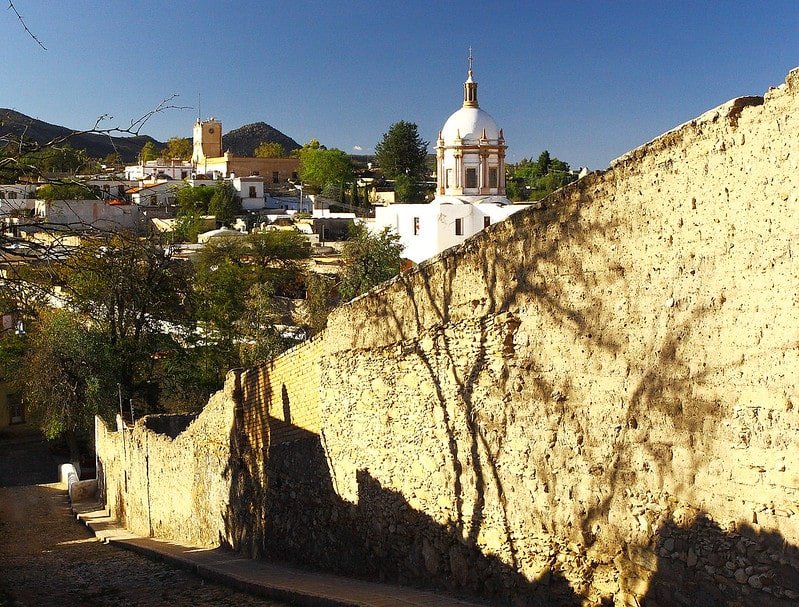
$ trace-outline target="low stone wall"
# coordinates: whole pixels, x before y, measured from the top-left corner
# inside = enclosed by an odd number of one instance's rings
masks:
[[[108,508],[132,532],[145,536],[152,536],[198,546],[216,546],[226,540],[227,531],[224,523],[230,497],[231,436],[234,430],[234,394],[237,388],[238,375],[232,373],[228,377],[224,390],[213,396],[201,415],[172,439],[175,420],[153,421],[146,417],[137,421],[135,427],[110,431],[98,417],[96,424],[96,445],[99,466],[98,471],[99,492]],[[166,433],[154,432],[150,427],[163,429]]]
[[[442,587],[512,605],[793,605],[799,598],[799,377],[799,274],[793,253],[799,224],[799,71],[793,71],[784,85],[759,98],[745,98],[725,104],[620,158],[606,173],[591,175],[545,199],[543,209],[522,211],[417,269],[333,312],[324,335],[230,382],[188,429],[172,440],[143,429],[100,437],[97,449],[108,478],[107,499],[125,513],[132,529],[185,541],[222,542],[251,555],[293,560],[355,575]],[[179,495],[176,507],[166,496]]]

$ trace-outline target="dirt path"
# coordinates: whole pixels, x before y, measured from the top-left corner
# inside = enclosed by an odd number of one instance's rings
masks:
[[[0,486],[0,607],[77,606],[95,607],[108,606],[120,607],[169,605],[180,606],[258,606],[285,607],[278,603],[259,599],[208,583],[187,573],[129,552],[99,543],[88,530],[71,516],[66,493],[55,484]],[[8,466],[13,462],[16,466],[24,465],[24,457],[7,457],[9,447],[7,443],[0,448],[0,468],[9,476]],[[13,474],[15,481],[25,479],[25,471],[18,468]],[[40,463],[30,462],[31,470],[40,470]]]

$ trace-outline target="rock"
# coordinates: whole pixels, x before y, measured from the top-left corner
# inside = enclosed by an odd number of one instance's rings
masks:
[[[760,575],[754,575],[748,578],[748,584],[755,589],[759,589],[763,587],[762,579]]]
[[[737,581],[742,584],[748,583],[748,577],[744,569],[740,568],[735,571],[734,576]]]
[[[686,562],[687,566],[691,567],[695,567],[697,563],[698,559],[697,554],[693,551],[694,550],[689,548]]]

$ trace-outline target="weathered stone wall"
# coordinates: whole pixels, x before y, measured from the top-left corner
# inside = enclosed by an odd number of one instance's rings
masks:
[[[150,495],[186,485],[166,462],[204,448],[193,428],[206,424],[222,455],[226,436],[231,436],[229,455],[206,465],[219,472],[216,506],[191,524],[204,525],[203,542],[216,537],[242,551],[321,565],[334,570],[485,595],[504,604],[789,605],[799,599],[799,382],[799,270],[793,255],[799,217],[799,71],[793,71],[785,84],[762,97],[732,101],[622,157],[607,171],[586,178],[546,199],[543,209],[520,212],[443,255],[335,312],[323,336],[241,376],[241,385],[217,397],[195,423],[174,440],[133,433],[136,455],[129,455],[127,518],[141,520],[148,464]],[[151,533],[190,536],[178,517],[162,513]],[[109,437],[105,470],[121,467],[119,437]],[[187,498],[186,514],[203,502]]]
[[[111,432],[98,418],[96,432],[96,446],[99,462],[100,491],[108,508],[134,533],[158,537],[200,546],[215,546],[226,540],[225,514],[229,511],[230,490],[231,442],[234,425],[234,396],[238,377],[231,373],[224,389],[212,397],[201,415],[173,439],[170,435],[175,425],[184,426],[187,419],[171,420],[169,415],[156,421],[146,417],[138,421],[134,428]],[[164,433],[153,431],[150,427],[161,429]]]
[[[619,159],[605,174],[591,176],[547,199],[544,210],[519,213],[431,263],[336,312],[331,318],[322,376],[321,416],[337,494],[358,504],[358,473],[365,471],[385,489],[402,494],[413,511],[425,513],[455,537],[431,546],[420,536],[416,542],[428,573],[480,592],[486,584],[463,552],[475,546],[533,582],[565,578],[580,596],[678,603],[677,594],[706,605],[730,596],[750,604],[798,598],[799,484],[799,385],[799,271],[793,254],[799,223],[799,72],[793,71],[785,85],[761,97],[728,103]]]

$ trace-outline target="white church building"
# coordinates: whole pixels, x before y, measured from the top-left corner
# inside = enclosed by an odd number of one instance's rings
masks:
[[[426,204],[399,204],[376,208],[374,227],[378,232],[388,227],[398,233],[404,249],[403,256],[418,263],[462,242],[491,224],[502,220],[529,205],[512,204],[506,197],[505,184],[505,141],[503,132],[489,114],[479,107],[470,54],[468,71],[462,107],[450,116],[439,132],[436,145],[437,161],[437,188],[434,200]]]

